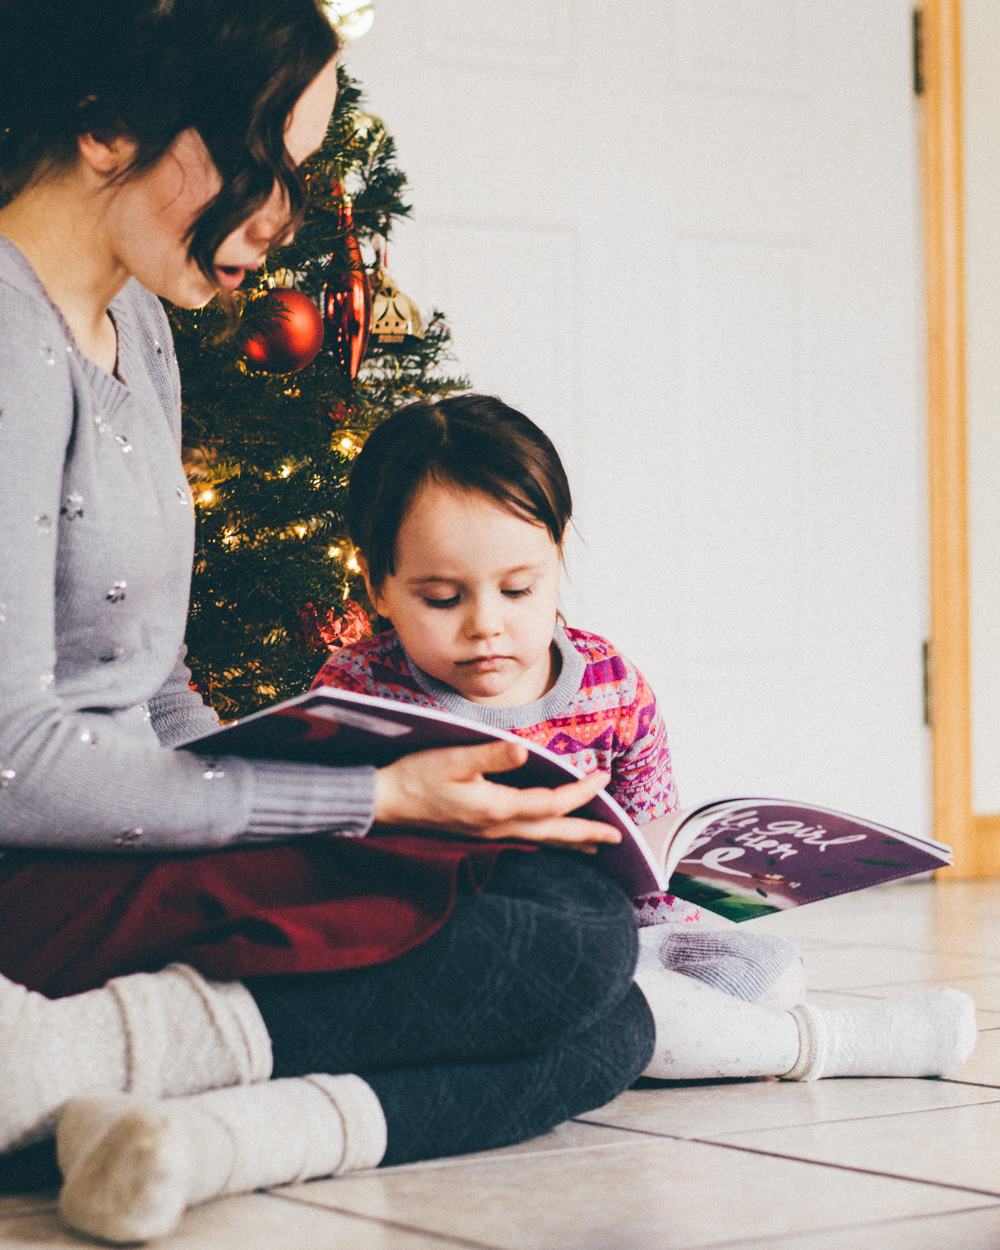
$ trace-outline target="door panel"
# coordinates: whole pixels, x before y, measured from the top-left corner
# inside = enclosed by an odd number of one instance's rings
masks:
[[[671,729],[682,802],[729,794],[779,794],[830,803],[919,832],[928,831],[928,742],[922,719],[921,646],[927,627],[925,486],[915,108],[910,82],[910,5],[899,0],[812,5],[795,0],[630,0],[614,7],[591,0],[379,0],[375,28],[346,58],[397,139],[416,211],[394,240],[391,268],[407,294],[450,315],[459,365],[476,385],[519,405],[554,436],[570,468],[580,537],[570,545],[567,611],[572,623],[604,633],[634,657],[655,687]]]

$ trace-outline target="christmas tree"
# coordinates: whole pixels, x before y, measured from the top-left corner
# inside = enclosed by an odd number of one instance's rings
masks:
[[[380,268],[393,221],[410,213],[402,198],[406,179],[395,163],[395,144],[382,123],[362,110],[359,87],[341,70],[337,105],[324,144],[303,169],[308,195],[305,218],[292,243],[274,254],[264,272],[250,276],[237,296],[240,324],[214,303],[196,312],[168,306],[182,377],[185,457],[197,509],[198,526],[188,636],[188,659],[196,686],[226,721],[303,690],[328,650],[366,633],[368,604],[343,517],[350,464],[369,432],[405,401],[437,398],[467,387],[465,379],[446,375],[449,335],[442,313],[435,312],[424,330]],[[328,310],[331,291],[356,289],[359,281],[381,283],[376,309],[384,335],[373,334],[355,383],[350,377],[364,336],[359,325],[327,320],[325,341],[311,364],[292,374],[256,367],[242,349],[255,333],[258,345],[293,330],[276,300],[290,287]]]

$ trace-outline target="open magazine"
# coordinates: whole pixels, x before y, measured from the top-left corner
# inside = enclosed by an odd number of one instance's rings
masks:
[[[639,828],[609,795],[600,793],[576,814],[618,827],[623,841],[599,849],[597,862],[632,897],[665,891],[734,920],[743,920],[951,864],[950,847],[810,804],[763,798],[732,799],[665,816]],[[414,751],[507,740],[526,747],[530,757],[520,769],[493,776],[493,780],[521,788],[560,786],[583,775],[564,758],[518,736],[435,709],[323,686],[245,718],[179,748],[203,755],[318,763],[330,766],[373,765],[381,768]]]

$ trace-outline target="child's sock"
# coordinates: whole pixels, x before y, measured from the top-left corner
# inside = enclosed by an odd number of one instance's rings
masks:
[[[657,966],[644,969],[640,966],[634,978],[649,1003],[657,1030],[653,1057],[643,1076],[669,1080],[689,1080],[779,1075],[793,1068],[799,1053],[799,1034],[795,1019],[790,1013],[747,1002],[686,975]]]
[[[777,936],[738,929],[711,927],[698,923],[649,926],[639,929],[640,968],[658,963],[661,967],[681,973],[748,1002],[759,1002],[766,997],[768,1005],[782,1008],[803,1000],[805,985],[801,951],[789,941]]]
[[[956,990],[938,990],[831,1011],[801,1004],[787,1011],[747,1002],[671,970],[639,967],[635,979],[650,1005],[657,1031],[653,1059],[643,1075],[659,1079],[686,1080],[779,1075],[791,1080],[812,1080],[829,1076],[886,1076],[911,1077],[942,1075],[962,1065],[976,1041],[974,1005],[969,997]]]
[[[958,1069],[973,1051],[977,1038],[974,1001],[967,995],[949,987],[837,1009],[821,1009],[801,1003],[790,1011],[799,1026],[800,1052],[794,1067],[785,1074],[787,1080],[810,1081],[826,1077],[870,1076],[901,1077],[940,1076]]]
[[[96,990],[53,1001],[0,976],[0,1151],[28,1144],[51,1133],[64,1103],[81,1095],[126,1092],[158,1098],[267,1078],[272,1068],[270,1038],[250,993],[239,983],[213,984],[185,965],[172,965],[160,972],[121,977]]]
[[[75,1229],[116,1243],[141,1241],[170,1233],[186,1208],[218,1196],[377,1166],[386,1151],[386,1123],[377,1095],[360,1077],[316,1075],[300,1079],[275,1080],[151,1104],[124,1096],[76,1100],[68,1105],[58,1128],[58,1158],[66,1180],[60,1198],[60,1214]]]

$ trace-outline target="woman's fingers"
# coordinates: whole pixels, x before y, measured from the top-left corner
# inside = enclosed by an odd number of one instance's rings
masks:
[[[488,838],[514,837],[566,845],[620,841],[620,835],[612,827],[570,817],[566,814],[586,805],[608,781],[607,775],[599,773],[554,789],[540,787],[522,790],[489,781],[483,774],[503,772],[519,766],[527,756],[526,748],[514,743],[498,742],[475,747],[451,748],[412,754],[377,772],[375,818],[379,823],[416,825]]]
[[[528,750],[524,745],[503,741],[498,741],[471,747],[456,747],[425,753],[425,757],[439,755],[455,761],[456,779],[463,778],[472,779],[483,774],[506,772],[520,767],[528,759]]]
[[[495,826],[482,835],[491,840],[514,838],[556,846],[571,845],[579,849],[596,849],[598,844],[615,844],[621,841],[621,833],[612,826],[581,818],[561,817],[530,822],[515,821]]]

